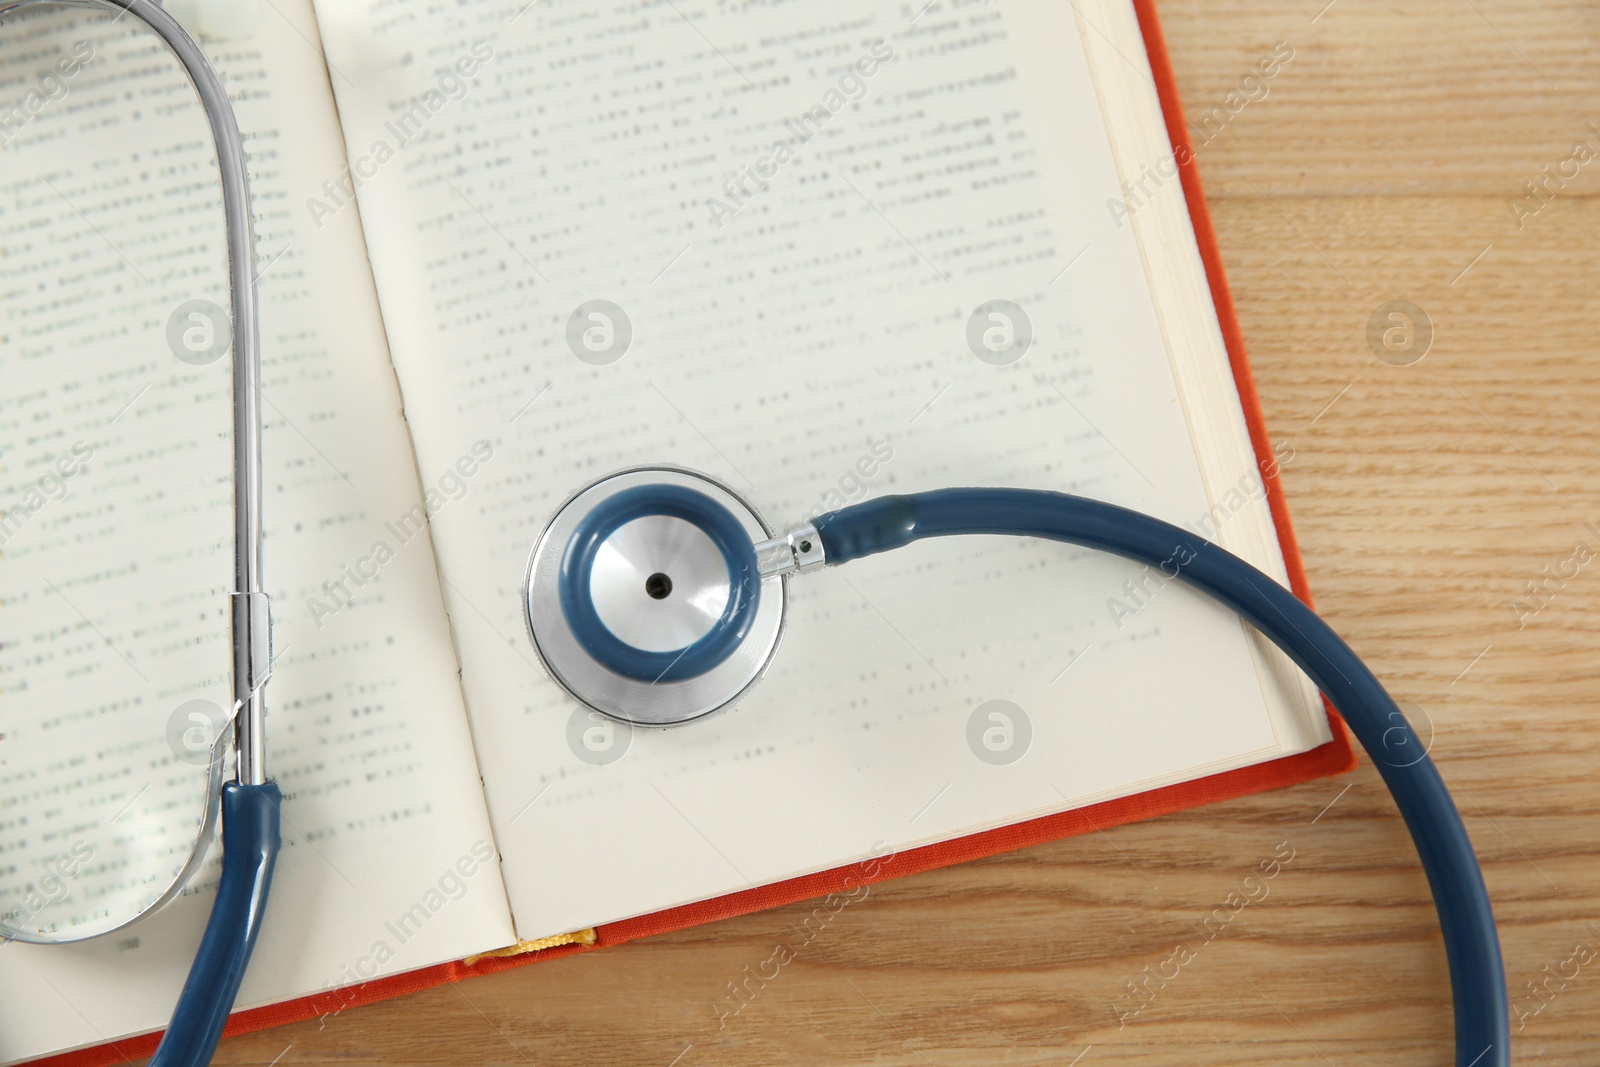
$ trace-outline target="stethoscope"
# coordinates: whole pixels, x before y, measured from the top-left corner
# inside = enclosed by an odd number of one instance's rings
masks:
[[[1273,579],[1227,551],[1177,526],[1119,506],[1055,492],[1000,488],[956,488],[867,500],[774,534],[750,504],[718,480],[690,470],[664,466],[631,469],[600,479],[564,502],[535,539],[521,596],[530,636],[550,676],[582,705],[629,724],[667,728],[731,708],[764,674],[780,646],[792,577],[940,536],[1032,536],[1097,549],[1154,567],[1227,605],[1283,650],[1333,703],[1369,755],[1399,749],[1423,754],[1403,766],[1375,759],[1412,836],[1433,893],[1447,952],[1453,992],[1457,1067],[1504,1067],[1510,1063],[1508,1002],[1498,936],[1480,867],[1457,810],[1422,743],[1371,671],[1315,613]],[[258,934],[279,842],[279,790],[265,775],[263,689],[270,675],[270,622],[260,563],[261,490],[257,300],[246,167],[238,127],[218,74],[188,32],[150,0],[0,0],[0,14],[32,4],[61,2],[126,10],[150,24],[183,63],[203,102],[216,142],[227,224],[233,323],[236,587],[232,597],[235,781],[220,784],[220,756],[214,753],[208,811],[220,801],[224,868],[210,921],[166,1033],[151,1063],[160,1067],[207,1063],[216,1047]]]

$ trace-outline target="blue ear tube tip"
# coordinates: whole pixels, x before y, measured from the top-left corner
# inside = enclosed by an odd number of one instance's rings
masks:
[[[617,492],[596,505],[574,530],[562,560],[558,587],[561,609],[574,636],[595,661],[622,676],[649,683],[668,683],[702,676],[727,660],[743,643],[756,617],[760,596],[760,581],[752,537],[732,512],[705,494],[679,485],[641,485]],[[652,516],[668,516],[688,522],[706,534],[720,551],[729,573],[729,598],[722,612],[708,633],[681,649],[660,652],[637,648],[616,637],[601,619],[593,601],[590,580],[601,545],[622,526],[637,519]]]
[[[1510,1062],[1509,1012],[1503,965],[1492,907],[1472,845],[1445,785],[1422,744],[1380,682],[1333,630],[1288,590],[1238,557],[1179,527],[1115,505],[1052,492],[1014,489],[958,488],[872,500],[823,515],[814,521],[830,564],[838,564],[936,536],[986,534],[1039,537],[1094,548],[1159,568],[1230,607],[1283,650],[1332,702],[1375,763],[1407,824],[1432,890],[1447,951],[1453,993],[1457,1067],[1506,1067]]]
[[[195,959],[166,1032],[150,1062],[150,1067],[199,1067],[210,1062],[231,1011],[260,930],[280,843],[281,792],[274,782],[257,785],[225,784],[221,791],[223,863],[216,899]]]

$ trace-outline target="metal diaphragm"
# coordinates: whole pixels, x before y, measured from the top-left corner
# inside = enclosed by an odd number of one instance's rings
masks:
[[[753,547],[771,535],[758,513],[729,487],[704,475],[675,467],[635,468],[604,478],[575,495],[555,513],[533,546],[524,591],[525,614],[534,646],[552,677],[580,702],[610,717],[641,726],[671,726],[698,719],[732,705],[761,677],[776,650],[786,614],[786,588],[781,575],[761,576]]]

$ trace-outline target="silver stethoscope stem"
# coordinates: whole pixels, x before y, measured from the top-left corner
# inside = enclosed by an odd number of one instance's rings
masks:
[[[254,269],[254,239],[249,184],[241,133],[220,75],[193,38],[172,16],[150,0],[73,0],[132,11],[160,35],[187,71],[200,97],[213,134],[224,206],[231,294],[235,536],[232,623],[234,701],[232,710],[238,783],[255,785],[267,782],[264,686],[271,673],[270,607],[262,585],[262,501],[259,330],[259,302]]]
[[[231,610],[234,699],[231,711],[236,754],[236,780],[242,784],[266,783],[264,686],[271,673],[270,608],[263,589],[261,556],[262,504],[259,332],[259,307],[254,268],[254,235],[245,153],[234,113],[219,73],[188,32],[153,0],[0,0],[0,14],[30,6],[72,6],[116,9],[133,13],[157,33],[180,61],[200,97],[214,139],[225,215],[231,298],[235,537],[233,590]]]

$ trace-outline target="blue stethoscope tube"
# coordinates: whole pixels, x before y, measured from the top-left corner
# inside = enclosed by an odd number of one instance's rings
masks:
[[[170,1023],[148,1067],[194,1067],[209,1063],[224,1030],[258,936],[280,844],[281,793],[275,782],[258,785],[226,784],[221,793],[223,866],[216,899],[205,931]]]
[[[1114,505],[1053,492],[1000,488],[957,488],[871,500],[824,515],[813,521],[831,566],[900,547],[928,537],[983,534],[1039,537],[1094,548],[1162,569],[1167,577],[1180,579],[1232,609],[1285,651],[1331,701],[1377,765],[1409,829],[1432,890],[1447,952],[1453,992],[1457,1067],[1506,1067],[1510,1061],[1508,999],[1496,926],[1479,863],[1455,805],[1423,745],[1376,677],[1326,623],[1285,588],[1238,557],[1172,524]],[[1404,766],[1383,759],[1384,752],[1406,752]]]

